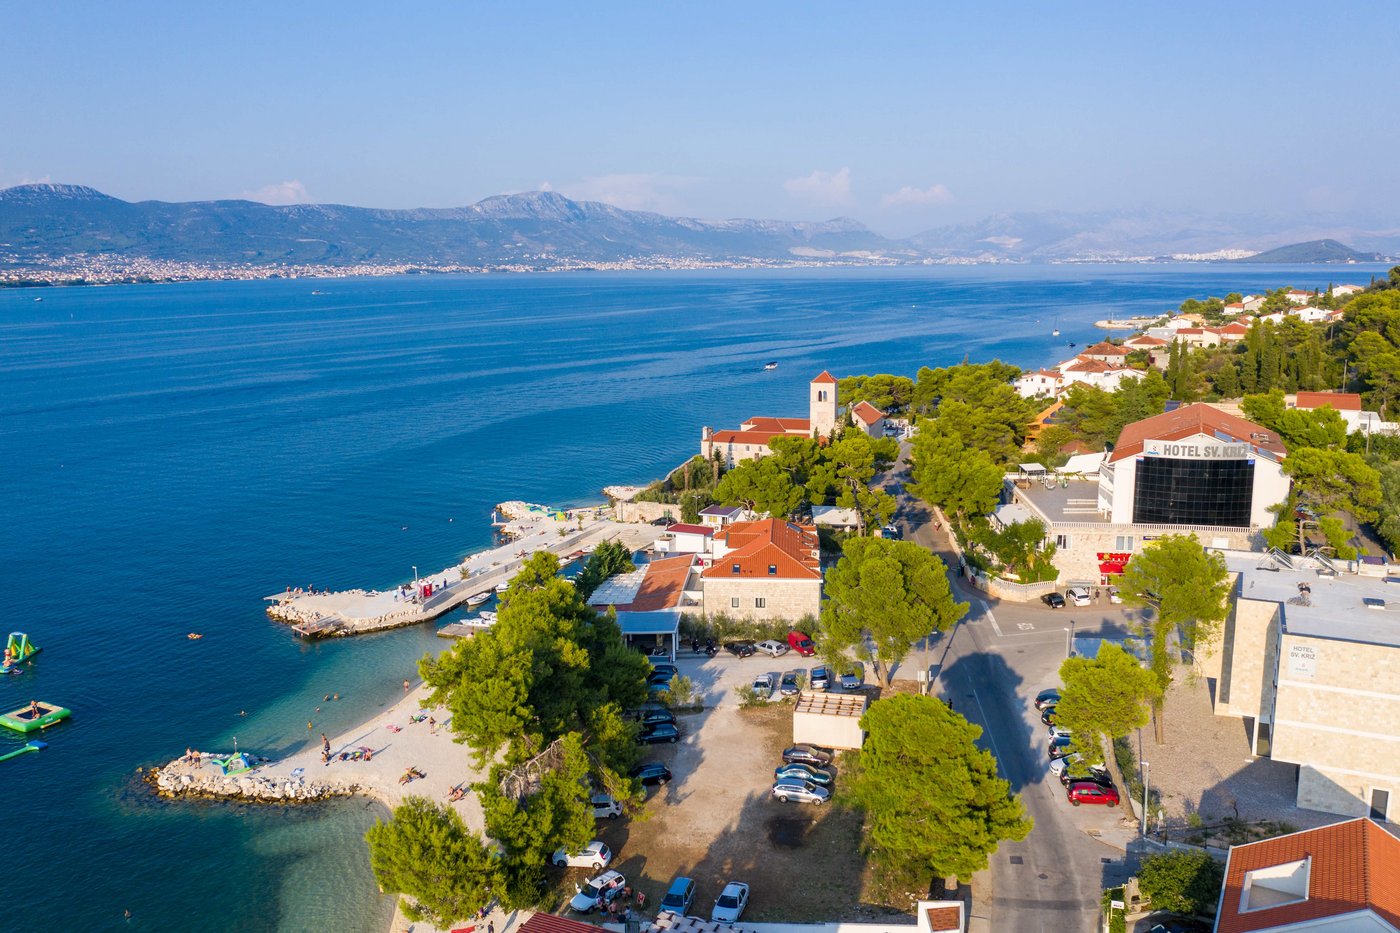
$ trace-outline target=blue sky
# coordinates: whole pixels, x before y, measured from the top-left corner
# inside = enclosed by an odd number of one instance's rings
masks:
[[[462,205],[493,194],[543,187],[631,207],[707,217],[856,218],[883,232],[900,234],[1004,211],[1165,207],[1221,212],[1321,211],[1371,219],[1400,201],[1400,124],[1393,107],[1400,81],[1400,44],[1391,9],[1382,4],[1178,3],[1143,12],[1128,4],[743,3],[477,4],[118,4],[12,3],[0,7],[0,186],[35,180],[85,183],[125,199],[187,200],[239,196],[397,207]]]

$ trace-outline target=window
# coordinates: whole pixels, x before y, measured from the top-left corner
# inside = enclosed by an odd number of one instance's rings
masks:
[[[732,566],[732,574],[738,575],[741,571],[741,565],[735,562]]]
[[[817,396],[817,400],[823,402],[827,401],[827,394],[826,390],[818,390]]]
[[[1305,901],[1308,897],[1310,868],[1310,857],[1300,860],[1253,870],[1245,873],[1240,905],[1240,912],[1260,910]]]
[[[777,566],[770,564],[768,567],[768,575],[773,576],[777,576]]]
[[[1057,534],[1055,537],[1055,542],[1057,549],[1064,550],[1070,548],[1072,539],[1071,536],[1063,534]]]
[[[1390,793],[1385,789],[1373,788],[1371,793],[1370,814],[1371,818],[1378,821],[1386,821],[1388,817],[1389,801]]]
[[[740,602],[739,597],[731,597],[731,608],[735,609],[739,608]]]
[[[755,608],[760,609],[766,608],[766,598],[762,597],[755,597]]]
[[[1131,553],[1134,545],[1134,536],[1128,535],[1119,535],[1115,537],[1115,544],[1114,551],[1122,553]]]
[[[1250,523],[1255,463],[1250,460],[1191,460],[1160,457],[1143,457],[1137,461],[1133,521],[1139,523],[1247,527]]]

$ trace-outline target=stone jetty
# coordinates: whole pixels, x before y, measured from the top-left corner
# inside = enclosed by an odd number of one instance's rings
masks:
[[[429,621],[510,580],[531,555],[546,550],[560,556],[589,551],[604,541],[618,539],[632,550],[652,544],[659,532],[653,526],[614,522],[601,507],[544,513],[520,503],[504,503],[499,508],[512,518],[502,532],[513,539],[507,544],[474,554],[457,565],[419,577],[418,585],[431,584],[433,592],[426,596],[409,586],[383,591],[362,588],[332,592],[291,589],[266,597],[268,616],[289,624],[304,637],[342,636],[374,632]]]
[[[226,775],[209,759],[223,755],[212,756],[205,754],[198,763],[181,758],[149,771],[145,778],[161,796],[172,798],[202,798],[241,799],[253,802],[289,804],[315,802],[359,793],[362,789],[359,783],[341,778],[309,778],[305,775],[287,775],[259,774],[260,768],[241,774]]]

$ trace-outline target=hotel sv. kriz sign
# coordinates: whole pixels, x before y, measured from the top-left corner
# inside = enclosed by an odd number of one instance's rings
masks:
[[[1147,456],[1182,459],[1205,460],[1232,460],[1249,459],[1252,455],[1251,445],[1247,443],[1236,443],[1198,440],[1180,441],[1148,440],[1144,443],[1143,454]]]

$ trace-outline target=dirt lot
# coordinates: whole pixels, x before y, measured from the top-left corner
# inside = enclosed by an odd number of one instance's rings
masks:
[[[739,709],[731,687],[751,680],[754,673],[773,667],[793,667],[792,663],[721,658],[682,666],[706,692],[705,712],[680,716],[684,737],[680,744],[654,747],[644,756],[664,761],[676,776],[668,786],[650,789],[644,810],[636,817],[601,822],[599,835],[615,852],[614,866],[646,897],[646,913],[650,916],[674,876],[691,876],[698,886],[690,913],[706,917],[726,881],[737,880],[750,884],[751,898],[745,921],[800,922],[870,919],[898,914],[882,907],[861,906],[866,883],[866,860],[860,851],[861,816],[835,802],[824,805],[784,804],[770,797],[773,770],[781,761],[781,752],[791,741],[791,703],[780,703],[753,710]],[[566,892],[591,873],[577,869],[565,881]]]

